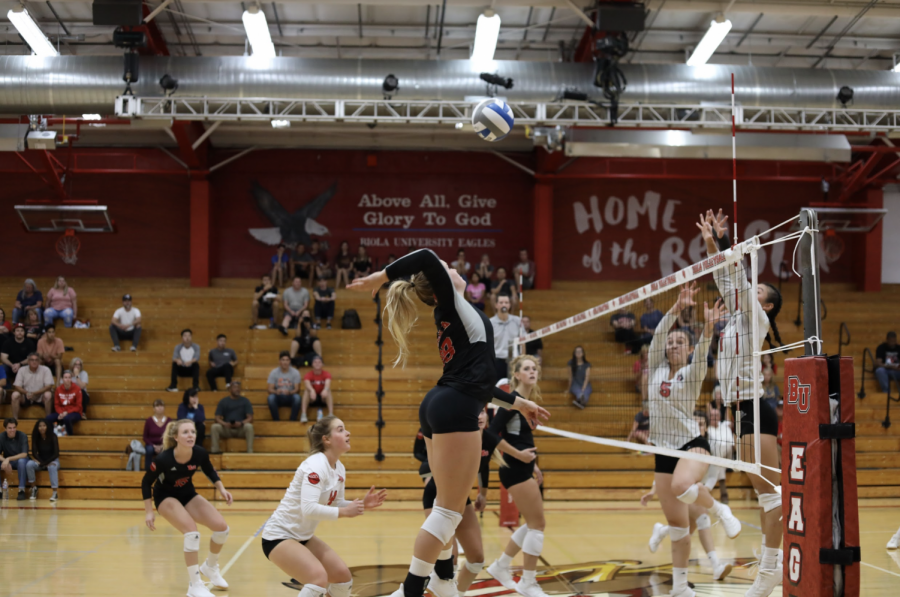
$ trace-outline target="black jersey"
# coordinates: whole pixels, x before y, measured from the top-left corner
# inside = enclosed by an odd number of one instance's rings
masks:
[[[494,416],[490,426],[490,431],[506,441],[514,447],[520,450],[535,447],[534,437],[530,426],[526,418],[520,413],[516,411],[499,408]],[[512,392],[512,397],[522,396],[516,392]]]
[[[511,405],[507,394],[495,388],[496,376],[494,364],[494,348],[493,327],[486,315],[465,300],[454,288],[450,275],[435,253],[428,249],[420,249],[402,257],[385,268],[385,272],[391,281],[412,276],[421,272],[431,285],[437,303],[434,309],[434,315],[439,353],[444,366],[438,385],[448,386],[485,402],[495,399],[499,405]]]
[[[489,488],[489,478],[491,457],[494,451],[501,440],[498,436],[493,433],[490,429],[487,428],[482,431],[482,447],[480,464],[479,469],[479,476],[481,480],[481,487],[485,488]]]
[[[151,489],[154,483],[167,489],[178,491],[188,488],[193,489],[192,478],[199,467],[204,472],[211,482],[215,483],[219,481],[219,476],[210,461],[209,455],[204,448],[195,445],[190,460],[184,464],[177,462],[174,455],[174,448],[165,450],[159,454],[151,464],[150,469],[145,473],[142,483],[142,494],[144,500],[152,498]]]

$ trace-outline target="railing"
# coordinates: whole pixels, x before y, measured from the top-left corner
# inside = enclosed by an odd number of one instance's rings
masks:
[[[376,305],[376,312],[374,321],[377,325],[378,329],[377,338],[375,343],[378,348],[378,360],[375,368],[378,372],[378,382],[376,394],[378,409],[377,419],[375,424],[378,429],[378,447],[374,457],[379,462],[384,460],[385,456],[382,447],[382,430],[385,426],[382,414],[382,406],[384,394],[382,376],[384,367],[382,361],[383,343],[382,336],[383,328],[381,312],[381,300],[379,291],[376,295],[373,301]]]
[[[794,323],[798,327],[802,325],[802,310],[803,306],[802,297],[802,292],[798,292],[798,297],[797,316]],[[827,306],[823,298],[820,297],[820,308],[821,306],[820,320],[823,321],[827,318]]]
[[[862,370],[860,391],[857,394],[858,398],[862,399],[866,397],[865,384],[866,373],[875,374],[876,366],[875,358],[869,348],[864,348],[862,360]],[[891,427],[890,414],[890,406],[891,402],[900,402],[900,395],[896,398],[891,398],[890,387],[890,381],[889,379],[886,398],[886,413],[885,418],[882,422],[882,426],[886,429]],[[866,356],[871,364],[871,369],[866,369]]]
[[[845,322],[841,322],[839,332],[839,339],[838,356],[840,357],[842,354],[842,347],[850,344],[851,340],[849,329]],[[843,340],[846,331],[846,341]]]

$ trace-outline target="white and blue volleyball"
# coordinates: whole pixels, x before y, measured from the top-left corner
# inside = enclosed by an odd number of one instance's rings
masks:
[[[504,101],[494,98],[490,98],[482,101],[475,107],[472,118],[472,122],[475,132],[483,139],[490,142],[502,140],[510,133],[514,125],[514,118],[512,110]]]

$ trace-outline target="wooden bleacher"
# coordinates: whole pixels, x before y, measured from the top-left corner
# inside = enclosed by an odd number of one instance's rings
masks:
[[[225,333],[240,359],[236,374],[244,380],[244,393],[255,407],[255,454],[246,454],[244,440],[224,440],[225,452],[212,458],[226,485],[239,500],[279,500],[307,450],[306,425],[287,421],[288,408],[281,408],[281,422],[273,422],[266,405],[265,378],[291,341],[275,330],[248,330],[252,280],[217,279],[211,288],[190,288],[186,279],[83,279],[73,276],[70,281],[79,295],[79,317],[93,322],[90,330],[57,329],[65,344],[74,348],[64,358],[81,357],[90,376],[88,419],[75,425],[75,436],[61,438],[60,499],[140,499],[141,472],[126,472],[123,450],[130,440],[139,437],[154,400],[162,397],[173,417],[182,394],[167,393],[172,349],[182,328],[190,327],[205,354],[214,344],[215,335]],[[363,330],[320,330],[327,369],[332,373],[337,415],[347,422],[354,451],[344,457],[350,488],[363,489],[373,484],[390,488],[392,499],[417,500],[421,495],[421,484],[411,450],[417,428],[417,403],[440,375],[429,313],[423,306],[407,369],[385,369],[383,448],[388,457],[380,463],[373,456],[377,448],[375,304],[366,296],[338,290],[338,321],[344,309],[355,308],[362,318]],[[631,405],[615,404],[632,388],[621,347],[613,343],[609,331],[596,323],[545,338],[543,396],[553,415],[552,426],[584,433],[624,437],[641,402],[636,392]],[[545,474],[545,498],[552,500],[637,499],[652,483],[653,456],[539,434],[540,465]],[[867,399],[857,401],[858,477],[860,497],[900,497],[900,426],[882,429],[885,399],[871,375],[866,380]],[[863,347],[875,348],[885,336],[884,306],[896,304],[900,288],[891,286],[879,294],[863,294],[848,285],[823,285],[828,314],[823,326],[827,352],[837,352],[839,323],[847,322],[853,340],[843,353],[855,357],[858,387]],[[637,287],[633,282],[582,283],[558,282],[551,291],[529,291],[526,306],[536,329]],[[123,292],[131,293],[144,318],[140,351],[112,352],[107,326]],[[594,393],[586,411],[575,410],[566,394],[566,364],[575,343],[583,345],[591,362]],[[802,331],[795,326],[798,285],[786,283],[779,327],[785,342],[800,340]],[[0,305],[9,314],[22,280],[0,277]],[[729,474],[731,499],[749,496],[749,482],[743,474]],[[201,400],[210,419],[223,392],[210,393],[201,374]],[[42,409],[34,407],[21,411],[20,429],[29,435]],[[208,497],[215,497],[212,486],[199,474],[197,488]],[[386,336],[385,361],[393,357],[393,342]],[[40,290],[47,291],[53,280],[37,279]],[[493,474],[491,499],[497,498],[497,474]],[[49,487],[47,473],[39,473],[39,486]],[[2,405],[0,415],[9,416],[10,406]],[[784,357],[775,358],[781,374]],[[190,380],[182,379],[179,386],[186,389]]]

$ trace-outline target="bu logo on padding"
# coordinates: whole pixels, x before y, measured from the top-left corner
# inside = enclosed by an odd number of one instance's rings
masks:
[[[799,412],[804,413],[808,412],[810,406],[811,384],[801,384],[798,376],[789,376],[787,386],[787,404],[796,404]]]

